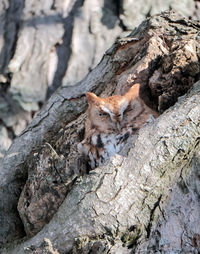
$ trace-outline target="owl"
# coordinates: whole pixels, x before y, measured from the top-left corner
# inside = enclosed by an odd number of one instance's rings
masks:
[[[84,154],[92,170],[93,169],[101,165],[113,155],[120,152],[126,144],[128,138],[136,133],[138,129],[142,127],[145,123],[158,116],[158,113],[148,107],[139,96],[140,84],[136,84],[131,87],[129,91],[123,95],[115,95],[104,98],[100,98],[93,93],[88,92],[86,96],[88,103],[87,118],[85,124],[85,136],[83,141],[77,146],[80,153]]]

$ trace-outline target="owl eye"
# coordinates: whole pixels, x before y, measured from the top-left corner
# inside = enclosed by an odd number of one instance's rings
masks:
[[[99,116],[104,117],[108,115],[108,113],[104,112],[99,112]]]
[[[128,106],[124,112],[127,113],[125,112],[129,112],[134,109],[134,107]]]

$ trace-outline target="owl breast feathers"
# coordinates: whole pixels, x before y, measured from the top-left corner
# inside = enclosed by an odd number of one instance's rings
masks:
[[[135,83],[125,95],[116,95],[103,98],[98,97],[93,93],[87,93],[86,96],[88,103],[87,119],[85,125],[85,138],[78,146],[79,152],[83,153],[86,157],[92,169],[102,164],[113,155],[120,152],[125,145],[128,138],[132,135],[144,124],[151,118],[159,116],[157,113],[145,105],[143,101],[139,96],[139,91],[140,85]]]

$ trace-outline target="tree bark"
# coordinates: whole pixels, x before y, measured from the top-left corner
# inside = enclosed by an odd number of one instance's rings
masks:
[[[187,20],[172,11],[152,17],[146,20],[126,38],[120,39],[107,51],[98,66],[84,79],[73,87],[63,87],[57,91],[24,131],[16,138],[2,162],[0,168],[1,226],[0,230],[2,243],[24,236],[23,227],[17,211],[17,205],[27,234],[33,237],[13,246],[2,249],[2,253],[20,253],[40,251],[44,248],[43,239],[48,238],[59,253],[126,253],[148,251],[173,251],[177,248],[180,252],[186,249],[198,254],[200,232],[198,227],[192,227],[199,221],[198,178],[199,157],[200,85],[198,81],[200,68],[199,59],[200,39],[198,33],[200,22]],[[110,95],[114,93],[122,93],[131,85],[138,82],[142,85],[141,96],[147,104],[162,113],[158,119],[142,128],[127,156],[114,155],[107,164],[86,174],[87,169],[84,163],[80,164],[81,156],[77,156],[77,145],[83,137],[86,102],[84,94],[89,91],[102,95]],[[167,228],[177,231],[180,224],[183,229],[171,239],[167,233]],[[193,205],[192,217],[187,221],[189,203]],[[55,189],[60,201],[55,201],[56,205],[52,208],[50,201],[55,199]],[[177,215],[171,216],[170,209],[177,206]],[[27,207],[34,204],[40,208],[31,211]],[[33,217],[34,212],[42,213],[40,219]],[[44,192],[37,188],[37,183],[44,188]],[[26,194],[38,196],[37,200]],[[49,205],[48,209],[44,210],[44,205]],[[184,215],[179,222],[180,214]]]

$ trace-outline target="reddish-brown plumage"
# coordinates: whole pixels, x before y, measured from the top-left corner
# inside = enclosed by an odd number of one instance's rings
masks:
[[[100,164],[122,148],[127,139],[123,137],[125,135],[129,137],[132,134],[144,124],[147,122],[151,115],[157,118],[158,114],[147,106],[139,96],[140,84],[136,84],[130,88],[128,92],[123,95],[115,95],[104,98],[97,97],[94,93],[87,93],[86,96],[88,102],[88,106],[87,117],[85,127],[85,138],[82,142],[80,146],[83,152],[88,158],[91,163],[92,168]],[[101,147],[99,146],[99,142],[101,143]]]

